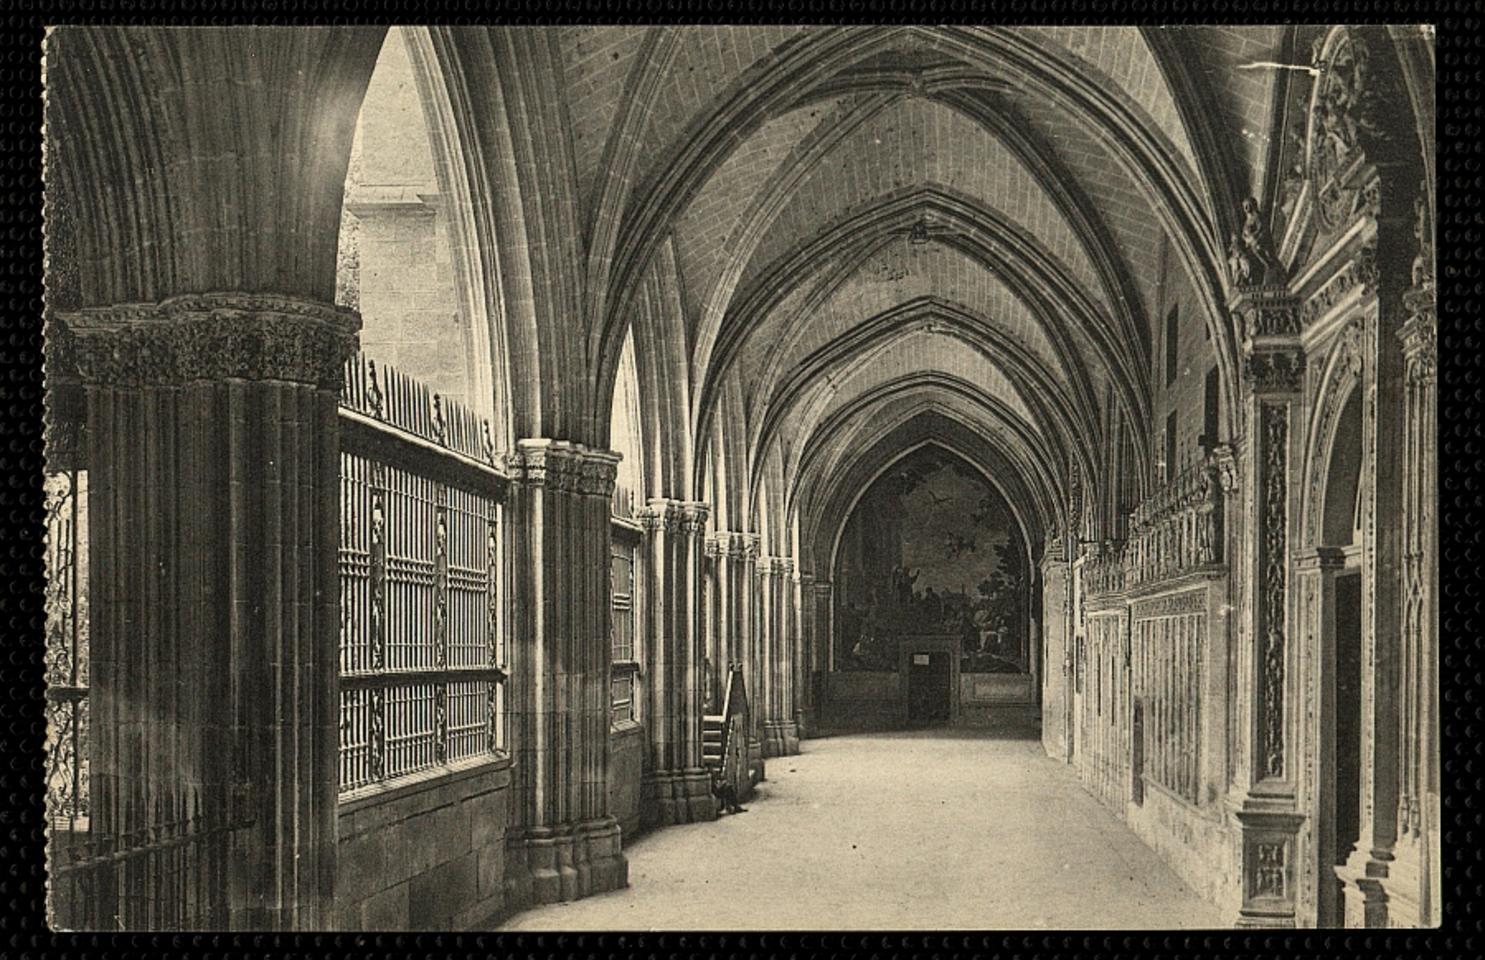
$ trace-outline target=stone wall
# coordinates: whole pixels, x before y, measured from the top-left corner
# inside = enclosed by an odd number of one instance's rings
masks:
[[[489,921],[501,912],[505,849],[504,838],[510,803],[510,762],[501,760],[344,802],[339,813],[339,842],[334,927],[343,930],[415,930],[468,929]]]
[[[1173,475],[1201,460],[1202,454],[1199,438],[1204,428],[1205,388],[1208,371],[1214,367],[1216,359],[1203,314],[1185,271],[1180,268],[1167,244],[1158,314],[1150,319],[1153,327],[1151,381],[1156,393],[1151,439],[1154,446],[1152,453],[1157,462],[1163,460],[1165,453],[1165,430],[1168,416],[1174,412],[1176,425],[1175,444],[1176,459],[1171,469]],[[1166,365],[1166,325],[1171,309],[1178,311],[1176,379],[1168,383]]]

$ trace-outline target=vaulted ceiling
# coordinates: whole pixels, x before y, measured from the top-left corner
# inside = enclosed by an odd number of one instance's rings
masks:
[[[605,324],[624,328],[660,258],[674,271],[672,316],[654,332],[684,356],[689,420],[699,437],[741,445],[743,453],[697,450],[697,471],[739,462],[747,495],[795,505],[850,466],[851,451],[929,409],[978,425],[1009,460],[1041,464],[1040,497],[1060,498],[1069,463],[1090,468],[1113,422],[1143,450],[1151,428],[1151,351],[1163,289],[1176,270],[1222,335],[1222,251],[1241,197],[1268,192],[1275,71],[1251,66],[1284,57],[1284,27],[1185,28],[575,27],[559,31],[579,198],[589,235],[590,289],[600,290]],[[1232,343],[1217,336],[1212,350],[1232,354]]]
[[[726,459],[747,502],[773,495],[782,506],[847,467],[839,456],[815,456],[815,443],[857,449],[893,418],[919,415],[926,404],[1000,431],[1006,456],[1042,464],[1048,502],[1063,498],[1071,464],[1091,474],[1112,424],[1142,453],[1151,435],[1151,353],[1166,286],[1178,280],[1222,331],[1222,251],[1242,197],[1266,190],[1277,71],[1253,66],[1285,57],[1286,28],[573,27],[554,32],[564,78],[575,190],[588,241],[588,288],[601,332],[649,326],[647,355],[672,354],[685,379],[682,421],[694,426],[697,476]],[[1220,363],[1233,363],[1233,342],[1212,339]],[[668,304],[656,309],[656,274],[663,272]]]

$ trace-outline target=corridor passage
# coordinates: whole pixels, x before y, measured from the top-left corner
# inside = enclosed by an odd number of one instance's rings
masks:
[[[1222,926],[1221,918],[1124,825],[1082,789],[1070,768],[1046,757],[1037,739],[965,729],[941,729],[900,733],[845,735],[805,741],[803,755],[768,761],[768,777],[745,812],[710,823],[662,829],[640,837],[629,847],[630,888],[571,903],[543,907],[516,915],[502,930],[676,929],[829,929],[1154,928]]]

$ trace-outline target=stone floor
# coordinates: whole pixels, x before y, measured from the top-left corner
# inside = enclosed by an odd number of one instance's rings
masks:
[[[1113,929],[1223,926],[1219,911],[1199,898],[1126,827],[1082,789],[1069,767],[1048,759],[1029,731],[941,730],[807,739],[802,756],[768,760],[767,778],[745,812],[710,823],[657,830],[629,844],[630,888],[576,902],[540,908],[512,917],[502,930],[683,929]]]

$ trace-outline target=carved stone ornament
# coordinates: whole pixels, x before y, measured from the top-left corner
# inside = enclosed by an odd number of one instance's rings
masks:
[[[178,296],[153,304],[135,304],[86,309],[58,317],[59,326],[49,333],[50,357],[84,382],[115,386],[164,386],[235,379],[304,383],[339,391],[345,362],[354,352],[361,320],[354,311],[322,303],[268,294],[216,293]]]
[[[1260,408],[1259,430],[1263,448],[1260,539],[1261,600],[1259,641],[1260,749],[1261,772],[1263,777],[1280,778],[1285,775],[1284,712],[1285,663],[1287,642],[1285,617],[1288,580],[1288,406],[1283,403],[1263,403]]]
[[[1408,295],[1403,299],[1413,314],[1399,333],[1402,340],[1406,369],[1406,379],[1411,384],[1431,384],[1437,381],[1437,321],[1433,298],[1433,291],[1422,291],[1427,296]],[[1427,305],[1420,305],[1419,301],[1425,299]]]
[[[1301,331],[1301,311],[1292,300],[1279,301],[1263,301],[1250,303],[1239,314],[1242,319],[1241,331],[1245,341],[1255,337],[1276,336],[1293,336]]]
[[[1339,229],[1372,201],[1365,194],[1365,185],[1355,183],[1355,175],[1364,163],[1365,142],[1383,137],[1377,119],[1390,98],[1372,74],[1368,42],[1348,29],[1333,41],[1326,60],[1316,60],[1320,74],[1312,103],[1308,155],[1308,173],[1316,194],[1316,213],[1323,230],[1331,232]]]
[[[531,486],[543,486],[558,492],[605,498],[612,496],[620,455],[612,451],[590,449],[582,445],[568,442],[538,439],[518,441],[516,450],[506,457],[507,468],[512,478]]]
[[[1305,356],[1297,351],[1265,351],[1248,354],[1244,359],[1243,376],[1253,390],[1260,393],[1296,392],[1301,388],[1305,365]]]
[[[701,501],[687,501],[680,504],[680,521],[683,530],[690,536],[700,536],[704,530],[708,518],[710,514],[710,505]]]
[[[1304,324],[1309,325],[1321,319],[1353,290],[1359,287],[1363,295],[1374,292],[1379,275],[1376,259],[1376,248],[1374,239],[1359,247],[1356,254],[1322,287],[1306,301],[1303,312]]]

